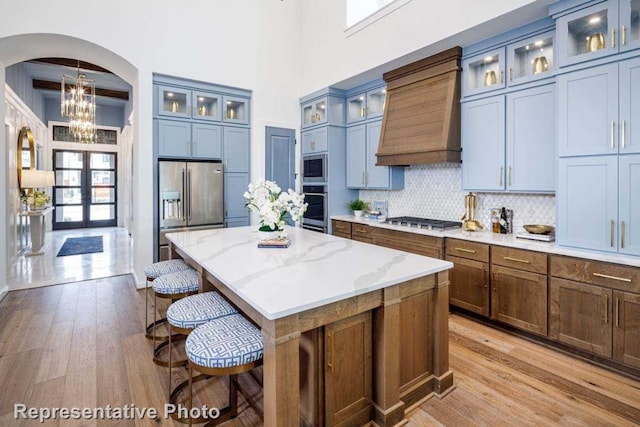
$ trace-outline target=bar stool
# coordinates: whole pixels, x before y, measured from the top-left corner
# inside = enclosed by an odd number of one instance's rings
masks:
[[[185,348],[188,357],[189,375],[188,385],[189,389],[188,400],[188,409],[193,408],[193,382],[208,376],[229,376],[229,402],[228,406],[220,410],[220,416],[206,424],[207,427],[219,424],[237,416],[237,393],[240,392],[245,399],[263,419],[263,413],[246,391],[242,389],[237,380],[238,374],[247,372],[263,363],[263,338],[260,330],[240,314],[234,314],[213,320],[194,329],[186,339]],[[193,371],[197,371],[202,374],[194,378]],[[189,419],[189,425],[196,420]]]
[[[196,270],[189,268],[188,270],[180,271],[163,275],[159,277],[152,282],[152,286],[154,291],[154,306],[157,306],[157,298],[170,299],[172,303],[178,300],[194,294],[198,293],[200,280],[200,275]],[[157,337],[155,327],[153,331],[154,351],[153,361],[157,364],[164,367],[169,366],[167,361],[159,358],[160,351],[168,345],[168,335],[162,342],[156,346]],[[156,321],[156,317],[157,310],[154,310],[154,325],[157,326],[167,321],[166,317]]]
[[[223,298],[218,292],[212,291],[189,296],[177,301],[170,305],[167,311],[167,319],[170,328],[168,345],[169,353],[169,398],[172,404],[175,397],[187,383],[186,380],[172,391],[172,366],[184,366],[188,363],[186,357],[174,363],[172,361],[172,341],[175,337],[180,340],[184,340],[189,333],[195,328],[215,319],[225,316],[238,313],[234,307]]]
[[[149,323],[148,316],[148,294],[149,284],[162,275],[190,269],[191,267],[181,259],[171,259],[173,260],[160,261],[152,264],[145,268],[146,281],[145,294],[145,337],[152,340],[154,336],[151,332],[157,325],[155,321],[153,323]],[[158,324],[162,323],[163,319],[159,319]],[[159,338],[167,338],[166,336]],[[154,311],[156,308],[154,305]]]

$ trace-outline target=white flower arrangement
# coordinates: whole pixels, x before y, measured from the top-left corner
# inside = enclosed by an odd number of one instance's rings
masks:
[[[286,217],[287,213],[291,216],[292,220],[297,221],[301,219],[307,208],[308,204],[304,202],[304,194],[301,195],[289,189],[284,193],[276,183],[261,178],[255,184],[250,183],[248,187],[248,191],[243,194],[247,200],[246,205],[251,211],[257,212],[261,225],[258,231],[275,231],[282,230],[285,224]]]

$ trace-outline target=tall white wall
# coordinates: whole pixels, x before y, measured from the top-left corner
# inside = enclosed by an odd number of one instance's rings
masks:
[[[76,54],[72,58],[83,59],[114,71],[134,87],[134,183],[134,265],[138,282],[144,281],[143,269],[152,259],[152,162],[152,72],[160,73],[243,88],[252,90],[252,176],[264,175],[264,128],[266,124],[297,129],[299,125],[299,109],[298,100],[300,93],[298,3],[294,1],[256,0],[217,0],[213,2],[178,2],[167,0],[148,2],[113,0],[107,3],[92,0],[83,8],[68,0],[59,0],[55,2],[0,0],[0,64],[6,66],[31,58]],[[54,36],[56,43],[37,43],[47,38],[47,34],[70,36],[102,47],[122,58],[122,63],[99,53],[100,49],[90,49],[74,39]],[[3,177],[9,165],[0,161],[0,188],[6,188]],[[30,40],[6,38],[24,34],[38,34]],[[0,258],[6,259],[6,244],[0,247]],[[0,143],[5,144],[4,135],[0,135]],[[0,262],[0,275],[4,268]],[[135,72],[126,66],[133,65]]]
[[[547,7],[553,0],[413,0],[358,32],[349,36],[345,33],[346,17],[345,0],[300,0],[302,4],[300,19],[301,30],[300,37],[301,47],[302,87],[300,92],[304,95],[378,67],[382,67],[369,78],[381,77],[382,73],[457,45],[465,46],[540,18],[547,15]],[[493,21],[488,24],[476,27],[488,21]]]

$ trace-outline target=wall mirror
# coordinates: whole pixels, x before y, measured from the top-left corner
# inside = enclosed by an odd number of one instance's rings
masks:
[[[17,170],[18,186],[21,190],[21,178],[23,169],[35,169],[36,165],[35,150],[35,144],[32,132],[31,132],[30,128],[25,126],[20,130],[17,143]]]

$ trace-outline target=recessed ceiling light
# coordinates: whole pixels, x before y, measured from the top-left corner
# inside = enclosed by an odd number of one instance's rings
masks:
[[[204,98],[203,97],[199,97],[198,100],[200,101],[204,101]]]
[[[489,57],[485,57],[484,60],[485,62],[489,62],[493,61],[493,57],[491,56],[487,56]]]
[[[169,92],[167,94],[168,97],[172,97],[175,95],[173,93]]]
[[[596,24],[600,22],[601,21],[601,17],[597,16],[594,17],[589,20],[590,25],[591,24]]]
[[[534,44],[539,47],[543,45],[543,41],[541,40],[537,41]]]

